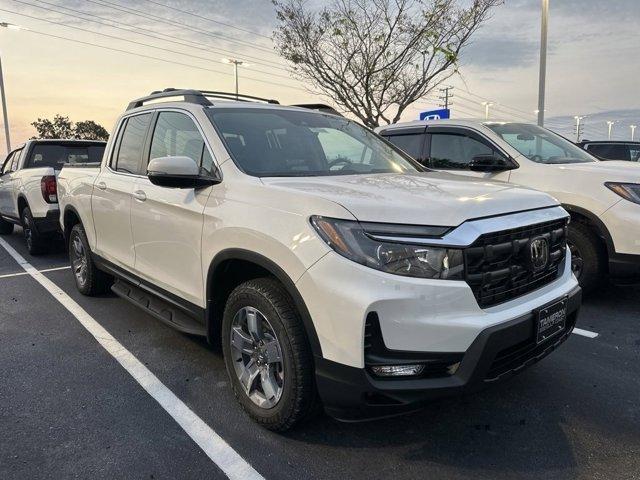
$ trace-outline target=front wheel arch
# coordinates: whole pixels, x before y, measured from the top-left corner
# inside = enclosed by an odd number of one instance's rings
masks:
[[[278,265],[267,257],[248,250],[231,248],[218,253],[211,262],[208,271],[206,283],[207,307],[207,337],[211,343],[220,336],[222,321],[222,315],[227,297],[236,286],[244,281],[263,276],[271,276],[277,279],[283,286],[292,299],[301,316],[309,343],[314,357],[322,357],[322,351],[316,330],[313,321],[302,296],[288,274]],[[229,278],[233,278],[232,282],[225,282]]]

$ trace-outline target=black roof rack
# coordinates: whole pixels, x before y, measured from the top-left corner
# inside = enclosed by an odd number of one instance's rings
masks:
[[[150,101],[158,99],[183,96],[185,102],[197,104],[205,106],[210,106],[214,104],[208,98],[218,98],[228,100],[245,101],[243,102],[254,101],[260,101],[272,104],[279,104],[277,100],[263,98],[249,95],[239,94],[228,92],[211,91],[203,90],[185,89],[167,88],[161,91],[155,91],[147,96],[139,98],[129,103],[127,111],[141,106]]]
[[[339,116],[344,116],[334,108],[328,105],[319,103],[314,104],[301,104],[291,105],[291,106],[309,109],[315,110],[319,111],[323,113],[327,113]]]

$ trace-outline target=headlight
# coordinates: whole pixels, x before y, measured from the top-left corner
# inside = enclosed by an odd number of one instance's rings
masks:
[[[640,204],[640,184],[626,183],[606,182],[605,186],[623,198],[636,204]]]
[[[378,241],[370,237],[359,222],[312,216],[310,221],[323,240],[339,254],[357,263],[389,273],[412,277],[436,279],[462,280],[464,272],[464,263],[462,250],[437,247]]]

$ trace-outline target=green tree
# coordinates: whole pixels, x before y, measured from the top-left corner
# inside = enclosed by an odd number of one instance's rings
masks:
[[[409,105],[426,95],[457,71],[460,52],[496,5],[501,4],[501,0],[333,0],[319,10],[311,10],[306,0],[273,0],[279,24],[274,37],[278,52],[290,62],[295,76],[310,83],[321,93],[329,97],[341,109],[354,115],[366,125],[373,128],[382,123],[396,123]]]
[[[94,140],[107,140],[109,136],[108,132],[105,128],[94,121],[90,120],[82,121],[75,123],[70,120],[68,116],[64,116],[57,114],[53,120],[43,118],[39,118],[30,124],[36,129],[37,133],[32,139],[71,139]]]
[[[102,140],[106,141],[109,136],[109,132],[102,126],[95,122],[90,120],[85,121],[77,122],[75,126],[75,136],[74,138],[86,140]]]

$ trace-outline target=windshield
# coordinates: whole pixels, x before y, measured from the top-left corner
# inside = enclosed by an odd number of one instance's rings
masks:
[[[340,117],[313,112],[254,108],[215,108],[207,111],[210,118],[224,140],[233,159],[244,172],[256,176],[316,176],[424,171],[417,163],[377,136],[354,122]]]
[[[594,157],[564,138],[548,130],[535,125],[515,123],[489,123],[485,125],[492,130],[519,152],[536,163],[553,164],[585,163],[597,161]]]
[[[90,163],[100,163],[105,149],[105,145],[101,144],[82,145],[60,144],[36,144],[33,148],[28,162],[25,168],[51,167],[59,171],[65,164]]]

